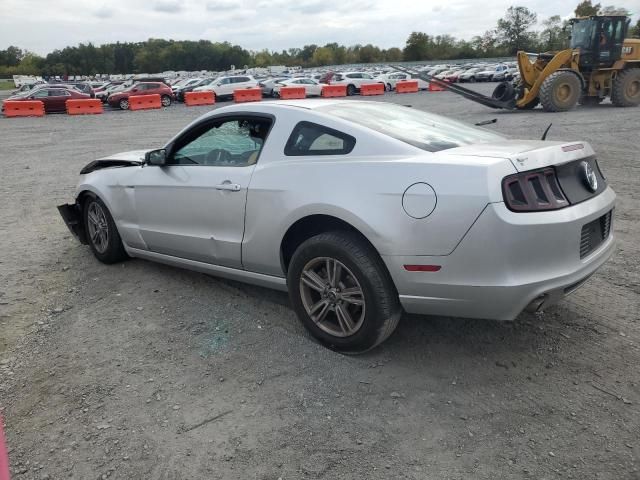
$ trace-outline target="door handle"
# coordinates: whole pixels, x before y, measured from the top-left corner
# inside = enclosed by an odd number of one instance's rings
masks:
[[[216,190],[228,191],[237,192],[241,190],[241,186],[238,184],[234,184],[229,181],[226,181],[221,184],[215,185]]]

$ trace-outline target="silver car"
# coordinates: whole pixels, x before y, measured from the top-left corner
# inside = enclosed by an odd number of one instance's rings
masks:
[[[68,227],[106,264],[137,257],[288,291],[294,310],[311,334],[326,346],[342,352],[363,352],[379,344],[394,331],[403,310],[411,313],[512,320],[524,310],[540,310],[575,290],[607,260],[614,248],[612,217],[615,199],[588,143],[509,140],[491,132],[409,107],[384,103],[325,99],[242,104],[216,109],[190,124],[160,149],[122,153],[91,162],[83,169],[73,203],[58,207]]]

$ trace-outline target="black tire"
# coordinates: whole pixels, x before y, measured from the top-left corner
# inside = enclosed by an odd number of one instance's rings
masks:
[[[531,101],[523,106],[518,108],[522,110],[532,110],[536,108],[540,103],[540,101],[538,97],[537,97]]]
[[[124,98],[119,101],[118,105],[121,110],[128,110],[129,108],[129,102],[128,98]]]
[[[475,76],[471,76],[468,81],[471,83],[475,83],[476,81],[476,80]]]
[[[611,97],[611,101],[615,106],[626,107],[636,106],[640,104],[640,68],[631,68],[618,73],[613,82]]]
[[[103,263],[108,264],[117,263],[129,257],[126,252],[114,221],[108,209],[102,200],[95,196],[87,196],[83,204],[83,220],[87,241],[95,257]],[[104,224],[107,230],[107,241],[101,244],[92,238],[89,216],[91,212],[95,212],[94,207],[104,215]]]
[[[347,88],[347,96],[352,96],[356,94],[356,87],[353,85],[348,85]]]
[[[387,92],[391,92],[393,89],[392,85],[389,83],[388,82],[385,86],[385,91]]]
[[[571,110],[575,107],[582,93],[582,86],[580,78],[574,73],[570,71],[557,71],[547,77],[542,83],[539,94],[540,101],[545,111],[558,112]]]
[[[348,354],[362,353],[375,347],[389,337],[397,326],[401,315],[401,308],[395,287],[382,261],[376,251],[366,242],[354,233],[342,231],[321,233],[303,242],[294,253],[289,266],[287,278],[291,303],[297,315],[310,334],[325,346],[333,350]],[[336,304],[327,308],[326,316],[317,323],[312,319],[305,306],[306,296],[310,292],[317,296],[318,303],[330,301],[331,290],[328,282],[323,294],[315,293],[311,289],[301,286],[303,273],[315,262],[321,265],[327,259],[340,262],[343,274],[361,288],[363,302],[362,311],[355,306],[358,328],[349,333],[343,330],[343,337],[326,331],[340,327],[338,312],[339,308],[354,307],[339,297]],[[349,281],[344,281],[337,290],[338,295]]]
[[[504,102],[509,101],[514,99],[516,94],[515,90],[513,86],[510,82],[502,82],[497,85],[492,94],[492,98]]]
[[[161,103],[163,107],[167,107],[171,106],[172,102],[172,100],[170,96],[168,95],[162,95],[161,99]]]

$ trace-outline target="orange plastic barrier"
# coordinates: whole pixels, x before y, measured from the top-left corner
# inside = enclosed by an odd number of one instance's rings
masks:
[[[306,91],[305,87],[281,87],[280,92],[280,99],[302,99],[306,98]]]
[[[189,106],[210,105],[215,105],[215,93],[212,91],[201,91],[199,92],[186,92],[184,95],[184,101],[185,105]]]
[[[362,96],[381,95],[385,94],[385,88],[384,84],[380,83],[376,83],[374,84],[365,84],[361,85],[360,89],[360,93]]]
[[[347,93],[346,85],[338,85],[322,85],[321,96],[325,98],[338,97],[345,97]]]
[[[430,82],[429,83],[428,91],[445,91],[446,89],[434,83]]]
[[[247,102],[262,101],[262,88],[248,88],[246,89],[236,89],[233,94],[235,102],[240,103]]]
[[[4,114],[7,118],[14,117],[44,116],[45,114],[43,102],[38,100],[34,101],[13,101],[7,100],[3,102]]]
[[[159,94],[152,94],[150,95],[143,95],[129,96],[129,109],[133,111],[148,109],[158,109],[162,106],[161,102],[161,98]]]
[[[67,114],[71,115],[92,114],[103,114],[103,106],[101,100],[97,99],[69,99],[65,102]]]
[[[396,83],[396,93],[413,93],[418,92],[418,82],[414,80],[415,81],[400,81]]]

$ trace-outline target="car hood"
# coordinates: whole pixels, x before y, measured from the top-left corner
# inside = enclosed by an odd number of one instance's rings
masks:
[[[145,155],[149,150],[132,150],[134,151],[129,151],[118,153],[111,155],[99,159],[97,160],[104,161],[110,160],[121,161],[125,161],[138,162],[143,163]]]
[[[123,152],[98,159],[91,162],[84,167],[80,172],[81,176],[98,170],[106,169],[107,168],[139,166],[143,164],[146,150],[134,150],[136,151]]]
[[[486,144],[475,144],[444,150],[440,154],[450,155],[487,157],[508,159],[519,172],[555,165],[563,164],[571,161],[595,155],[591,146],[585,142],[560,142],[536,140],[506,140],[502,142],[497,142]]]

